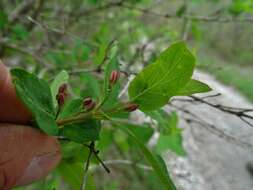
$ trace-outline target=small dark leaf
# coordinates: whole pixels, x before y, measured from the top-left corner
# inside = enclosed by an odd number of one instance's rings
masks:
[[[177,10],[176,14],[179,18],[180,17],[184,14],[185,14],[185,13],[187,9],[187,8],[186,4],[184,4]]]

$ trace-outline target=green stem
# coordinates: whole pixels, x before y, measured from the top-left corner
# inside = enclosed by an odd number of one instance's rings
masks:
[[[58,126],[67,125],[65,124],[79,123],[84,121],[87,120],[87,119],[92,117],[93,113],[94,112],[90,112],[86,113],[83,113],[76,116],[63,119],[58,120],[56,121]]]
[[[102,99],[95,109],[95,110],[99,110],[107,100],[109,97],[112,90],[110,87],[108,90],[107,88],[108,91],[104,97]]]
[[[81,112],[77,115],[62,119],[60,119],[56,121],[57,125],[61,128],[64,125],[76,123],[80,123],[86,121],[87,119],[94,118],[98,120],[110,120],[110,119],[109,115],[117,112],[122,111],[122,107],[120,105],[119,107],[115,107],[115,108],[103,111],[100,109],[98,110],[96,109],[92,111],[83,113],[84,112]]]

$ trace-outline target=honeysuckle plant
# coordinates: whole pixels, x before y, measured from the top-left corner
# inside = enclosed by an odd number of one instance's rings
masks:
[[[71,87],[69,80],[69,74],[65,71],[61,71],[55,78],[51,84],[33,74],[21,69],[13,69],[11,72],[18,96],[33,114],[32,126],[40,129],[45,133],[49,135],[58,137],[62,143],[63,157],[72,157],[71,151],[66,151],[67,144],[73,142],[89,149],[89,153],[86,157],[87,165],[85,172],[87,173],[91,155],[95,157],[99,163],[103,165],[107,172],[109,172],[108,168],[98,156],[99,151],[95,148],[103,134],[100,134],[105,122],[115,129],[118,129],[127,134],[143,154],[149,164],[166,189],[171,190],[175,190],[176,187],[171,178],[163,160],[157,153],[161,153],[163,146],[157,148],[158,151],[151,151],[146,145],[147,141],[152,135],[152,128],[148,129],[131,124],[128,120],[128,113],[138,110],[158,121],[161,128],[161,137],[158,141],[158,145],[164,141],[166,142],[179,141],[182,136],[178,136],[181,130],[175,127],[169,129],[167,121],[161,119],[161,115],[166,116],[167,113],[160,109],[167,104],[173,96],[186,96],[194,94],[207,92],[211,90],[208,85],[196,80],[192,79],[195,63],[195,59],[193,55],[187,48],[184,42],[179,42],[172,45],[161,53],[154,62],[145,67],[140,73],[138,73],[130,83],[128,89],[128,100],[119,99],[120,85],[124,79],[120,70],[119,66],[115,60],[117,57],[117,53],[112,53],[109,57],[108,61],[98,66],[104,73],[103,80],[89,81],[97,91],[92,96],[72,97],[69,91]],[[179,154],[184,154],[183,150],[171,146],[170,148]],[[172,133],[177,136],[171,136]],[[143,134],[147,134],[144,138]]]

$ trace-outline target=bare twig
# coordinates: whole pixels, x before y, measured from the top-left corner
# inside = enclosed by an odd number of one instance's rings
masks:
[[[36,61],[41,64],[49,68],[51,67],[50,65],[46,63],[43,59],[38,56],[29,49],[27,49],[22,47],[16,46],[18,45],[8,43],[8,41],[6,42],[1,43],[1,42],[0,40],[0,45],[1,45],[6,48],[8,48],[20,53],[31,57]]]
[[[99,151],[94,151],[94,154],[96,158],[103,167],[107,173],[110,173],[110,169],[106,166],[106,164],[103,160],[102,161],[98,155]]]
[[[184,113],[192,117],[190,118],[183,117],[184,120],[188,123],[193,123],[191,122],[197,123],[204,127],[209,131],[218,136],[224,139],[228,142],[230,142],[238,145],[244,148],[249,148],[253,150],[253,145],[247,142],[245,142],[224,132],[224,131],[220,129],[214,125],[207,122],[201,118],[197,115],[193,113],[189,110],[178,106],[173,104],[171,104],[169,105]]]
[[[220,111],[237,116],[240,119],[249,126],[253,127],[253,125],[250,121],[246,120],[249,119],[253,121],[253,115],[248,113],[250,113],[253,112],[253,109],[243,108],[239,108],[217,104],[212,103],[210,102],[205,99],[212,98],[219,96],[220,95],[219,93],[214,95],[209,95],[205,97],[189,96],[189,98],[176,98],[172,99],[171,103],[174,101],[188,102],[191,103],[200,103],[205,104]]]
[[[105,64],[109,57],[109,52],[113,45],[114,45],[115,41],[115,39],[114,39],[110,41],[106,48],[104,57],[103,58],[102,62],[98,65],[97,70],[99,72],[103,71],[101,70],[103,65]]]
[[[31,17],[32,18],[34,19],[32,20],[36,20],[40,13],[43,8],[43,7],[45,0],[37,0],[37,1],[34,8],[33,13]],[[33,28],[35,24],[34,22],[30,22],[28,25],[28,30],[32,30],[32,28]]]
[[[11,24],[15,23],[18,19],[20,16],[21,15],[26,13],[33,7],[34,1],[35,0],[24,0],[26,1],[22,1],[22,2],[10,15],[8,19]]]
[[[88,16],[94,13],[100,12],[100,11],[115,7],[121,6],[124,1],[125,0],[119,0],[121,1],[111,2],[108,3],[97,7],[89,10],[81,10],[77,12],[73,12],[73,14],[69,16],[72,17],[73,17],[75,22],[76,22],[83,16]]]
[[[90,159],[91,159],[93,153],[91,148],[90,148],[89,155],[88,154],[87,160],[84,165],[84,172],[81,185],[80,190],[85,190],[87,179],[88,172],[90,163]],[[91,142],[90,147],[93,147],[94,147],[94,142]]]
[[[247,111],[250,109],[246,109],[240,108],[238,111],[238,108],[229,107],[218,104],[214,104],[196,96],[190,96],[193,100],[203,103],[210,106],[214,108],[230,114],[235,115],[241,119],[244,118],[252,119],[253,121],[253,116],[246,113],[248,112],[245,112],[245,110]],[[243,121],[245,121],[244,119]]]
[[[142,164],[136,163],[130,160],[107,160],[103,162],[107,165],[120,165],[118,164],[127,165],[134,165],[132,166],[137,167],[141,169],[150,171],[153,170],[152,167]]]
[[[133,10],[135,10],[141,12],[145,14],[149,14],[154,16],[161,17],[167,19],[185,19],[193,21],[208,22],[219,22],[223,23],[236,22],[253,22],[253,18],[251,17],[242,17],[244,18],[238,17],[227,17],[223,18],[218,15],[210,16],[199,16],[186,14],[179,16],[176,14],[171,14],[169,13],[165,14],[154,12],[148,9],[145,9],[133,6],[125,3],[118,4],[118,6],[128,9]]]
[[[96,150],[94,142],[93,141],[93,145],[92,142],[90,145],[84,144],[85,147],[89,148],[89,149],[93,154],[98,161],[103,167],[107,173],[110,173],[110,170],[106,165],[102,159],[98,156],[99,152],[100,151]]]

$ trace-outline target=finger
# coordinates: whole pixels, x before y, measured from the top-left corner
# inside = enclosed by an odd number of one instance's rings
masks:
[[[5,122],[23,124],[27,124],[30,119],[32,118],[31,114],[21,101],[19,99],[16,94],[16,92],[13,84],[12,83],[11,76],[9,71],[7,68],[0,60],[0,111],[0,122]]]
[[[0,154],[1,152],[0,161],[0,189],[5,190],[9,190],[14,187],[27,184],[40,179],[46,176],[59,162],[61,158],[60,147],[58,142],[56,138],[48,136],[36,129],[26,126],[17,125],[11,124],[0,124]]]

